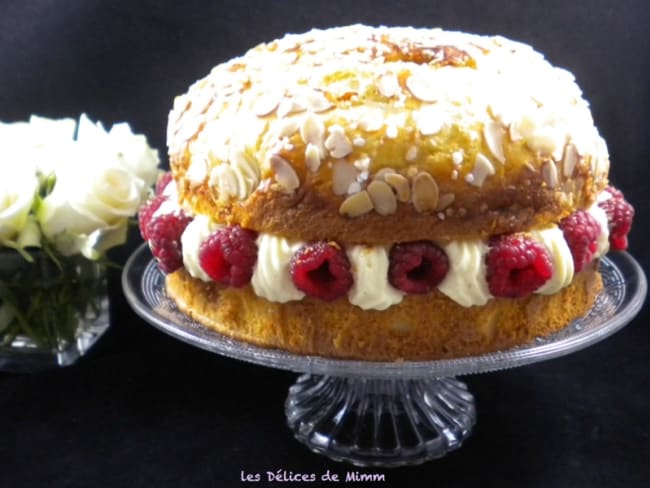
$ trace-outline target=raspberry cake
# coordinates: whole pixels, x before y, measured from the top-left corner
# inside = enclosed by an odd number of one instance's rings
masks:
[[[237,339],[303,354],[372,360],[419,360],[477,354],[514,346],[558,330],[589,310],[602,287],[597,262],[607,251],[625,249],[634,210],[608,182],[609,159],[606,145],[595,127],[588,106],[570,72],[554,67],[530,47],[507,39],[432,29],[369,27],[358,25],[292,35],[254,48],[242,56],[219,65],[175,101],[169,118],[168,141],[171,171],[139,214],[141,230],[166,277],[167,293],[183,311],[206,326]]]

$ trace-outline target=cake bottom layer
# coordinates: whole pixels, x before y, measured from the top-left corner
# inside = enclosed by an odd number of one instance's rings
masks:
[[[383,311],[365,311],[342,299],[329,303],[309,298],[284,304],[268,301],[255,295],[250,286],[240,289],[228,288],[213,282],[207,283],[191,277],[183,268],[166,276],[166,291],[182,311],[198,322],[227,336],[261,346],[283,349],[297,354],[376,361],[427,360],[475,355],[509,348],[555,332],[589,311],[603,286],[596,262],[574,277],[572,284],[552,296],[535,294],[519,299],[493,298],[484,306],[462,307],[438,291],[425,295],[406,295],[402,302]]]

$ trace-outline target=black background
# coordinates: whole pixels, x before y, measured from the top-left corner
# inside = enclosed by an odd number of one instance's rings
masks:
[[[650,79],[650,8],[644,0],[513,1],[267,1],[108,1],[0,0],[0,121],[24,120],[32,113],[53,117],[87,115],[106,124],[128,120],[136,132],[146,134],[166,165],[165,126],[173,98],[214,65],[284,33],[351,23],[434,26],[508,36],[534,45],[552,62],[573,71],[592,107],[594,117],[609,146],[612,162],[611,179],[638,209],[630,250],[647,270],[650,257],[646,244],[650,186],[648,182]],[[149,326],[131,311],[121,293],[119,271],[111,274],[112,328],[90,354],[73,367],[34,374],[0,373],[0,486],[193,486],[241,487],[240,474],[282,470],[320,475],[330,470],[343,476],[352,468],[313,454],[294,440],[284,421],[283,401],[296,375],[222,358],[173,340]],[[477,486],[550,487],[649,486],[650,478],[650,341],[647,306],[630,325],[606,341],[571,356],[517,369],[465,378],[477,400],[479,416],[473,435],[462,447],[445,458],[416,467],[360,472],[383,473],[386,481],[372,486]],[[134,234],[127,245],[111,254],[122,263],[140,241]]]

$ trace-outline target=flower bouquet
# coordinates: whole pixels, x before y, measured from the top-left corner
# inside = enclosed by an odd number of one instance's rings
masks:
[[[23,370],[51,364],[66,365],[76,361],[108,328],[108,305],[105,270],[108,263],[106,251],[125,242],[129,226],[140,205],[148,198],[158,174],[159,157],[143,135],[134,135],[127,123],[114,124],[108,131],[82,114],[78,122],[72,119],[55,120],[33,116],[28,121],[0,125],[0,139],[4,152],[0,159],[0,369]]]

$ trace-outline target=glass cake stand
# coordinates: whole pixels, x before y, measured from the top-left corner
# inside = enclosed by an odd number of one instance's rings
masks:
[[[164,280],[145,243],[129,259],[123,271],[122,282],[128,302],[139,315],[162,331],[184,342],[221,355],[265,366],[303,373],[290,388],[285,407],[287,421],[296,438],[317,453],[356,465],[388,467],[417,464],[440,457],[457,448],[468,438],[476,421],[476,409],[473,396],[458,376],[516,367],[569,354],[604,339],[631,321],[643,304],[647,288],[646,278],[639,264],[628,253],[617,253],[601,260],[604,289],[589,313],[552,336],[539,339],[528,345],[477,356],[431,361],[370,362],[297,355],[280,350],[263,348],[232,339],[200,325],[178,310],[165,293]]]

